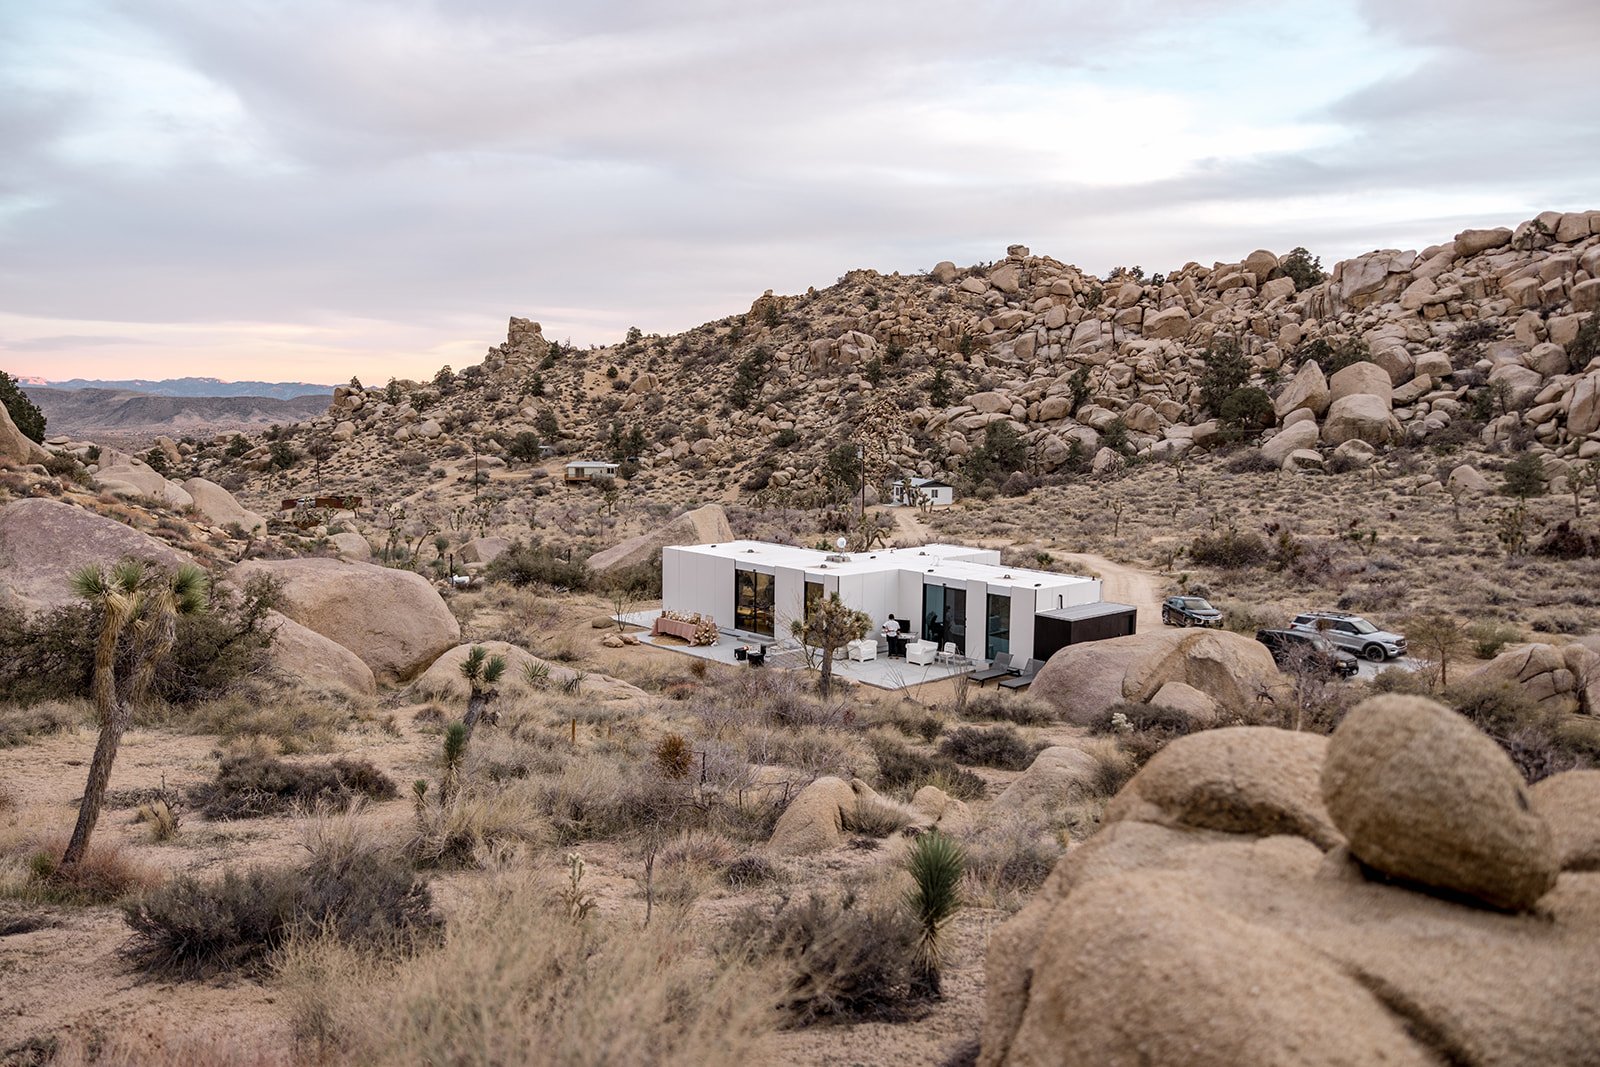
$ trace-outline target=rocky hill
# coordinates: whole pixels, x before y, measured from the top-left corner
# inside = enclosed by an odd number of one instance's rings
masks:
[[[145,440],[158,435],[207,437],[224,432],[259,431],[275,424],[288,424],[312,418],[324,410],[329,399],[325,392],[282,398],[263,395],[162,395],[119,389],[28,386],[24,391],[46,416],[50,434],[113,441]]]
[[[1236,262],[1186,265],[1166,276],[1119,270],[1105,279],[1016,245],[994,264],[959,268],[947,261],[918,276],[854,270],[830,287],[793,296],[763,295],[747,311],[674,336],[640,336],[607,348],[563,349],[546,341],[538,323],[513,317],[506,341],[488,350],[482,364],[425,383],[394,382],[387,389],[339,387],[329,410],[299,430],[330,448],[318,484],[354,487],[393,477],[397,455],[420,452],[424,462],[466,450],[501,456],[519,434],[533,434],[562,453],[637,455],[641,493],[733,495],[769,486],[802,500],[828,477],[822,459],[841,442],[870,439],[887,471],[958,476],[996,422],[1016,430],[1034,475],[1137,458],[1172,459],[1218,444],[1229,424],[1267,433],[1273,462],[1318,466],[1334,454],[1351,463],[1367,463],[1376,449],[1438,441],[1529,445],[1559,464],[1600,455],[1600,327],[1588,324],[1600,302],[1600,212],[1545,213],[1513,228],[1470,229],[1422,250],[1378,250],[1322,270],[1309,256],[1256,251]],[[268,443],[259,441],[245,465],[267,466]],[[1240,397],[1230,412],[1223,405],[1242,389],[1261,389],[1267,397]]]

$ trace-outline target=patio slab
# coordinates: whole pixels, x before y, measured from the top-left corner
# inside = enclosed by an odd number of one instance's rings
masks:
[[[656,637],[648,632],[635,635],[645,645],[729,665],[741,664],[734,652],[736,647],[766,644],[769,648],[766,666],[779,669],[807,669],[804,652],[792,641],[778,642],[770,638],[719,628],[719,639],[716,645],[693,646],[672,637]],[[942,663],[919,665],[881,655],[870,661],[853,661],[840,656],[834,660],[834,672],[836,677],[881,689],[895,691],[968,673],[976,666]],[[613,616],[616,621],[650,630],[660,610],[648,610]]]

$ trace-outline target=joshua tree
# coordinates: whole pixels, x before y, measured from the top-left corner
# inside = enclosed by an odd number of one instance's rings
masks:
[[[207,605],[208,578],[200,568],[186,564],[169,576],[136,560],[127,560],[109,569],[99,565],[84,567],[71,577],[75,593],[99,609],[100,625],[94,661],[93,690],[100,730],[76,824],[60,866],[63,871],[82,861],[97,821],[122,735],[131,721],[133,707],[145,696],[158,670],[174,647],[178,617],[202,613]]]
[[[794,620],[791,624],[791,633],[804,644],[821,650],[822,655],[819,691],[825,698],[830,692],[835,654],[851,641],[862,638],[872,626],[872,619],[864,613],[847,607],[836,592],[815,604],[806,620]]]
[[[935,830],[917,837],[906,862],[913,883],[906,893],[905,902],[918,928],[919,982],[929,994],[936,996],[940,993],[940,970],[943,951],[941,932],[963,904],[960,886],[964,874],[965,858],[962,849],[954,840]]]
[[[466,739],[470,740],[474,728],[498,693],[494,686],[506,669],[506,659],[499,654],[491,656],[483,646],[474,645],[461,665],[461,672],[468,682],[470,689],[467,711],[463,721],[466,732]]]

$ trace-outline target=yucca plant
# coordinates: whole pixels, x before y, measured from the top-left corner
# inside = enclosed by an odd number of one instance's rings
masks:
[[[187,563],[169,575],[131,558],[108,568],[93,564],[74,573],[70,582],[76,595],[97,609],[100,624],[94,660],[93,691],[100,731],[73,833],[57,871],[67,872],[84,858],[104,800],[106,789],[122,736],[131,721],[134,706],[143,699],[176,642],[177,618],[206,611],[209,579],[202,569]]]
[[[963,905],[960,888],[965,868],[964,851],[954,840],[935,830],[919,836],[911,848],[906,863],[913,882],[906,894],[905,903],[918,928],[918,982],[927,994],[938,997],[940,990],[940,974],[943,950],[942,931]]]
[[[443,772],[440,791],[442,803],[447,802],[454,791],[459,777],[460,766],[465,756],[470,735],[464,722],[452,722],[446,727],[443,740]]]
[[[473,645],[460,668],[469,685],[470,692],[464,724],[468,741],[478,722],[484,715],[490,703],[499,695],[494,687],[506,669],[506,659],[498,654],[491,656],[483,646]]]

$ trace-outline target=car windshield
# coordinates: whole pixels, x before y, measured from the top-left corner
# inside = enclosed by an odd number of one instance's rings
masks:
[[[1184,598],[1180,598],[1180,606],[1188,610],[1205,611],[1214,610],[1207,600],[1197,597],[1188,597]]]

